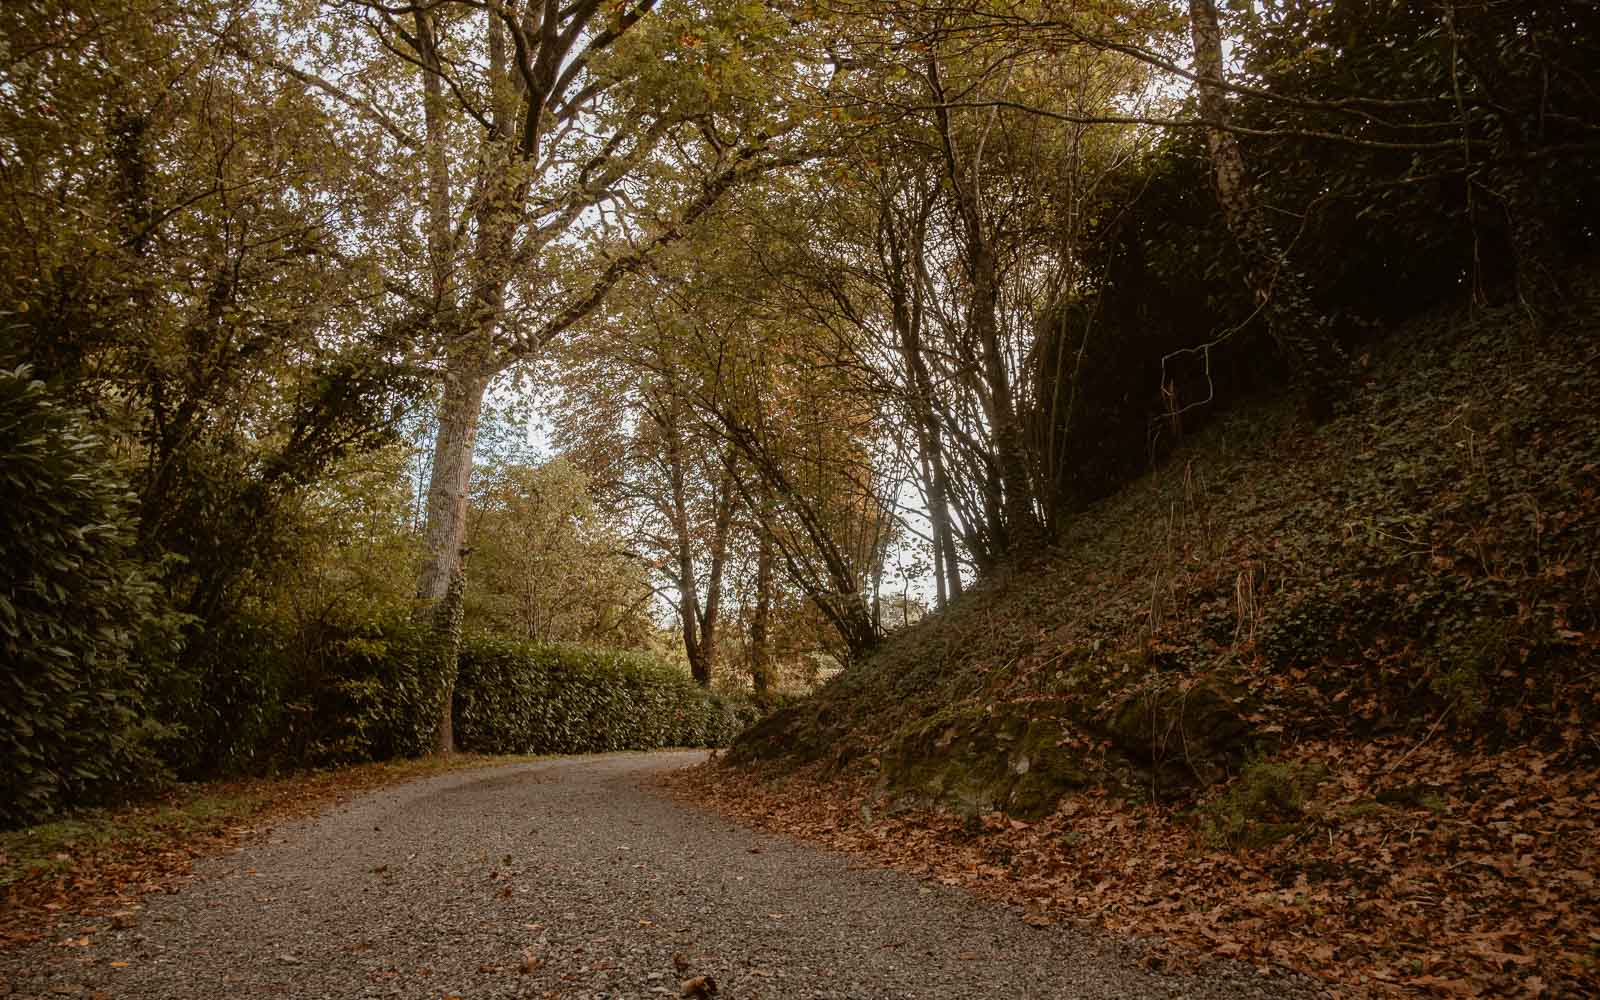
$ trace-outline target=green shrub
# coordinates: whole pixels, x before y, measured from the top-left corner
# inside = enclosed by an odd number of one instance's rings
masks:
[[[135,551],[133,498],[82,413],[62,404],[24,368],[0,372],[0,504],[8,526],[0,536],[0,643],[6,666],[0,673],[0,825],[15,825],[40,819],[66,806],[102,801],[161,780],[165,774],[154,748],[171,731],[157,722],[147,707],[146,692],[175,656],[179,623]]]
[[[752,705],[703,691],[678,669],[645,654],[470,637],[463,644],[454,702],[456,739],[461,749],[487,753],[579,753],[681,746],[722,746],[757,716]]]
[[[441,673],[429,630],[399,616],[361,621],[322,621],[299,627],[241,616],[192,638],[204,675],[183,688],[168,710],[183,723],[186,739],[170,759],[182,776],[200,778],[221,775],[265,773],[287,768],[367,762],[423,755],[433,747],[442,692]]]
[[[368,761],[421,756],[434,747],[443,691],[440,663],[429,627],[405,619],[355,627],[329,642],[328,665],[316,718],[317,734],[306,753],[316,763]]]
[[[186,667],[158,695],[159,713],[180,727],[185,739],[172,747],[167,760],[182,780],[200,780],[221,775],[254,774],[269,770],[286,733],[294,729],[290,714],[292,672],[286,658],[287,644],[280,630],[267,623],[243,615],[207,628],[191,628],[184,656]]]

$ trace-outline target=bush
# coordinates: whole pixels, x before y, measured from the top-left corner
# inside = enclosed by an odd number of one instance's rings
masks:
[[[442,692],[441,672],[428,629],[399,616],[358,621],[318,622],[299,627],[242,615],[192,637],[190,651],[205,670],[167,696],[166,713],[180,721],[186,738],[169,759],[181,778],[192,779],[413,757],[427,753],[433,746]]]
[[[179,726],[185,738],[171,749],[167,759],[181,780],[201,780],[222,775],[262,773],[277,763],[274,758],[286,734],[294,729],[288,706],[293,702],[291,670],[286,660],[287,645],[281,630],[259,620],[240,616],[207,628],[192,627],[186,640],[184,666],[154,698],[159,714]]]
[[[305,753],[315,763],[351,762],[422,756],[434,747],[443,691],[440,662],[429,627],[405,619],[356,627],[328,642],[329,671],[322,684],[315,716],[316,733]]]
[[[486,753],[580,753],[682,746],[723,746],[758,714],[751,704],[705,692],[678,669],[644,654],[469,637],[463,645],[455,694],[455,733],[461,749]]]
[[[0,824],[15,825],[37,820],[66,806],[97,802],[160,781],[165,774],[154,747],[170,731],[151,716],[145,694],[175,656],[179,623],[135,551],[133,498],[82,413],[64,405],[24,367],[0,372],[0,503],[10,528],[0,536],[0,643],[5,659],[0,690]]]

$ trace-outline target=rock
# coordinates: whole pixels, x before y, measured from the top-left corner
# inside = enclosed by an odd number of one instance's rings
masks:
[[[1245,690],[1217,678],[1199,678],[1182,690],[1175,686],[1123,695],[1078,690],[1073,697],[1008,703],[956,705],[904,725],[888,741],[882,752],[878,793],[898,805],[940,805],[971,817],[998,810],[1028,820],[1048,814],[1067,792],[1096,783],[1128,791],[1150,788],[1152,777],[1161,789],[1204,787],[1222,779],[1242,762],[1253,740],[1248,718],[1254,706]],[[1088,748],[1099,741],[1110,742],[1110,753],[1091,753]]]
[[[1090,780],[1082,761],[1071,750],[1060,745],[1068,724],[1055,701],[993,706],[963,705],[906,725],[892,737],[882,756],[879,792],[899,802],[943,805],[969,816],[1000,810],[1027,819],[1047,814],[1067,791],[1084,786]]]
[[[1122,754],[1152,770],[1164,787],[1207,786],[1222,778],[1243,760],[1251,743],[1251,729],[1246,717],[1253,711],[1250,697],[1242,688],[1217,678],[1196,678],[1186,689],[1174,686],[1132,693],[1115,704],[1100,724],[1090,726],[1100,730]]]
[[[819,760],[829,753],[838,751],[836,744],[840,735],[826,711],[810,701],[774,712],[739,735],[724,756],[729,762],[739,764],[762,760],[789,758],[801,763]]]

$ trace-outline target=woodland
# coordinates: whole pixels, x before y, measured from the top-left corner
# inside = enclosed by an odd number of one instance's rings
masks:
[[[1312,790],[1385,739],[1444,769],[1535,751],[1554,774],[1593,775],[1600,525],[1594,258],[1600,194],[1600,10],[1589,0],[761,0],[27,0],[0,8],[0,642],[0,824],[15,827],[194,780],[431,755],[733,745],[735,759],[807,773],[868,825],[885,797],[949,809],[951,849],[1063,813],[1063,789],[1178,809],[1215,844],[1246,851],[1295,832]],[[1594,910],[1545,940],[1572,960],[1536,976],[1515,958],[1456,980],[1422,962],[1411,976],[1540,990],[1595,981]],[[700,776],[700,795],[804,827],[746,775]],[[1400,809],[1435,802],[1424,781],[1393,792]]]

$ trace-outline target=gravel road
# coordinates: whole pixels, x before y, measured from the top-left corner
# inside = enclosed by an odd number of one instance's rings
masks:
[[[131,927],[102,929],[87,947],[52,944],[0,957],[0,974],[15,1000],[25,997],[194,998],[543,998],[639,1000],[680,994],[674,952],[691,960],[691,975],[710,974],[726,1000],[877,1000],[881,998],[1218,998],[1315,996],[1301,981],[1211,970],[1201,978],[1146,973],[1125,948],[1067,929],[1027,927],[1018,912],[778,837],[753,833],[650,791],[651,776],[704,759],[696,752],[569,759],[456,772],[368,794],[314,820],[282,827],[235,853],[200,864],[197,879],[177,894],[149,897]]]

